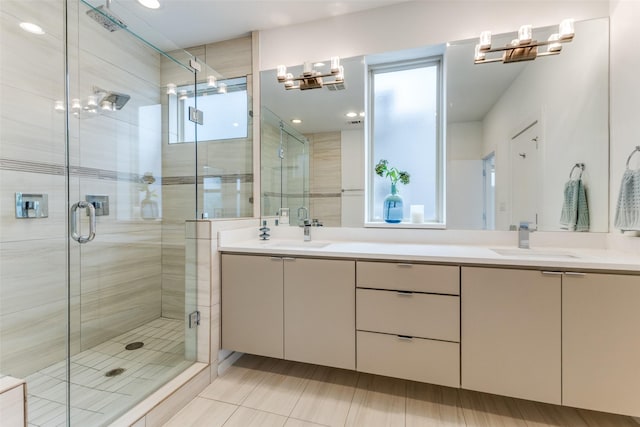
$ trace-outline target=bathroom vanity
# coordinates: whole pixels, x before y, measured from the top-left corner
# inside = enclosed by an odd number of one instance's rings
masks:
[[[302,241],[275,240],[271,242],[247,241],[221,242],[222,262],[222,348],[243,352],[292,360],[538,401],[635,416],[640,416],[640,340],[636,339],[640,316],[640,259],[601,249],[536,249],[525,253],[513,248],[453,245],[331,241],[303,245]]]

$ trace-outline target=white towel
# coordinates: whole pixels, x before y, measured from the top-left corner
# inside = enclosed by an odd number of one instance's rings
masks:
[[[616,211],[614,226],[622,231],[631,230],[640,230],[640,169],[633,170],[626,169],[622,178]]]

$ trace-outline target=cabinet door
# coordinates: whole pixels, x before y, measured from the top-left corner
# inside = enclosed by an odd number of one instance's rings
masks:
[[[285,359],[355,370],[355,261],[312,259],[292,259],[286,258],[284,262],[285,338],[285,351],[284,355]]]
[[[222,348],[253,354],[279,358],[283,358],[283,266],[282,259],[265,256],[254,256],[223,254],[221,270],[222,275],[221,302],[221,332]]]
[[[462,388],[556,404],[561,404],[561,274],[546,275],[539,271],[532,271],[508,269],[463,267],[461,298],[462,314],[461,361]]]
[[[632,276],[605,274],[587,274],[582,276],[566,275],[563,279],[563,404],[571,406],[635,416],[640,416],[640,276]]]

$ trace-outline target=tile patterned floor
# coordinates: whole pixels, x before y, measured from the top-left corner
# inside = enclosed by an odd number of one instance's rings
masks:
[[[160,318],[72,357],[71,362],[71,425],[84,427],[105,426],[112,420],[192,364],[184,359],[184,321]],[[66,363],[62,361],[39,371],[27,377],[29,427],[57,427],[66,425]],[[125,344],[137,341],[143,341],[145,346],[136,350],[125,350]],[[125,369],[122,374],[112,377],[106,377],[105,372],[117,368]]]
[[[444,387],[312,365],[254,356],[245,355],[172,418],[164,427],[253,427],[283,427],[356,426],[368,427],[387,426],[426,427],[434,426],[443,427],[467,426],[480,427],[544,426],[571,427],[639,427],[632,418],[551,405]]]

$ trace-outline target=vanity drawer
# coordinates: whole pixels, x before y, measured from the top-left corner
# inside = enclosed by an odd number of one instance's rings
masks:
[[[460,298],[456,296],[414,293],[365,289],[356,289],[356,329],[361,330],[459,342],[460,332]]]
[[[359,331],[357,331],[357,371],[453,387],[460,387],[459,343],[455,343],[416,338],[408,339],[392,335]]]
[[[459,266],[430,265],[403,263],[373,262],[357,262],[357,287],[398,290],[459,295]]]

